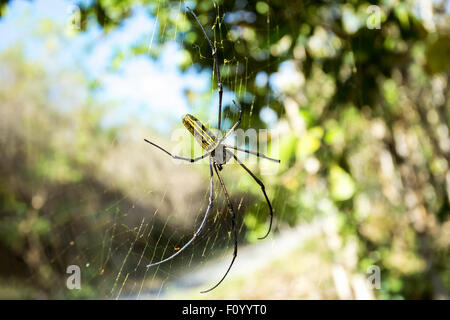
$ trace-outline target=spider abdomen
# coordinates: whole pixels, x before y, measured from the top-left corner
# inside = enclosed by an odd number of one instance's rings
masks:
[[[217,138],[202,122],[192,115],[186,113],[182,119],[184,125],[202,147],[206,151],[210,152],[216,148],[219,140]]]

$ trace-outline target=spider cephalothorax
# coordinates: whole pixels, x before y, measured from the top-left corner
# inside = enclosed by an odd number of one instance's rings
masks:
[[[237,255],[237,233],[235,223],[235,215],[233,206],[231,200],[220,173],[224,165],[233,157],[239,165],[245,169],[260,186],[269,208],[270,220],[268,231],[261,239],[266,238],[272,228],[273,212],[271,204],[265,191],[265,187],[261,180],[256,177],[241,161],[231,150],[235,150],[245,152],[269,160],[280,162],[280,160],[273,159],[259,153],[237,147],[224,144],[225,139],[238,127],[241,121],[242,111],[240,107],[233,101],[233,102],[239,110],[239,119],[223,136],[219,134],[215,134],[195,117],[189,114],[183,116],[182,120],[184,125],[195,138],[197,142],[201,145],[205,153],[201,156],[194,158],[189,158],[173,155],[165,149],[146,139],[145,141],[161,150],[173,158],[193,162],[209,157],[210,175],[210,190],[209,203],[205,214],[203,220],[191,239],[183,246],[170,256],[158,262],[152,263],[146,266],[149,267],[163,263],[170,260],[182,252],[186,247],[190,245],[201,231],[204,225],[214,201],[213,182],[214,172],[216,173],[226,198],[229,212],[231,217],[232,229],[234,240],[234,248],[232,261],[224,275],[218,283],[211,288],[201,292],[205,293],[214,289],[224,280],[231,268]],[[215,63],[215,71],[217,79],[219,98],[218,106],[219,110],[218,117],[217,132],[220,133],[221,123],[222,94],[223,92],[217,55],[217,51],[207,35],[205,30],[195,14],[188,6],[187,9],[192,15],[200,26],[204,35],[210,46]]]

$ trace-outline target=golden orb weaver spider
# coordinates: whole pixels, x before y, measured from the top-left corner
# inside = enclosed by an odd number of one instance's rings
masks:
[[[260,153],[224,144],[224,140],[238,127],[241,121],[242,113],[242,109],[233,101],[234,105],[239,109],[239,120],[221,137],[215,135],[202,123],[195,117],[189,114],[183,116],[182,120],[184,125],[206,152],[201,156],[194,158],[188,158],[174,155],[151,141],[143,139],[148,143],[154,146],[167,154],[174,159],[184,160],[192,163],[209,156],[210,176],[210,189],[209,202],[203,220],[191,239],[183,246],[177,249],[175,253],[161,261],[149,264],[147,267],[151,267],[169,261],[179,254],[192,243],[199,233],[201,232],[210,211],[213,205],[214,196],[213,191],[213,179],[215,171],[225,195],[229,212],[231,216],[232,230],[234,241],[234,248],[232,260],[227,270],[219,282],[211,288],[200,293],[206,293],[218,287],[226,277],[230,270],[237,256],[237,233],[235,223],[235,214],[231,200],[220,173],[226,163],[232,158],[236,160],[240,166],[244,168],[259,185],[263,193],[269,208],[270,218],[270,223],[267,233],[259,239],[263,239],[267,237],[271,230],[273,217],[273,209],[265,190],[263,182],[254,175],[249,168],[242,163],[235,154],[228,150],[231,149],[248,153],[271,161],[280,162],[280,160],[270,158]],[[218,131],[220,134],[221,122],[221,114],[223,87],[221,83],[217,52],[200,21],[193,11],[188,7],[186,7],[200,26],[205,37],[212,51],[215,67],[215,71],[217,79],[219,96]]]

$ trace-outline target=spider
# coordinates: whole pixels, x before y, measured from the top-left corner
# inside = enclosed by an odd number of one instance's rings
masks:
[[[241,121],[242,114],[242,110],[233,99],[233,104],[239,109],[239,119],[222,137],[215,135],[202,123],[195,116],[188,114],[184,115],[182,119],[184,125],[187,129],[195,138],[205,151],[204,155],[194,158],[188,158],[174,155],[158,145],[146,139],[143,139],[148,143],[159,149],[174,159],[184,160],[192,163],[209,156],[210,178],[210,189],[209,202],[203,220],[191,239],[183,246],[170,256],[158,262],[147,265],[147,267],[155,266],[171,260],[189,246],[200,233],[204,225],[214,201],[213,188],[213,179],[215,171],[225,195],[228,208],[231,218],[231,224],[234,241],[234,248],[232,260],[226,272],[217,284],[207,290],[201,291],[201,293],[206,293],[213,290],[221,284],[229,272],[236,258],[238,249],[236,225],[235,220],[235,212],[220,172],[225,164],[233,157],[237,162],[259,185],[261,189],[269,208],[270,221],[268,230],[264,236],[258,239],[263,239],[267,237],[271,230],[273,217],[273,209],[265,190],[263,182],[253,174],[249,168],[242,163],[234,153],[229,151],[232,149],[250,154],[279,163],[280,160],[270,158],[260,153],[224,144],[224,140],[238,127]],[[220,134],[223,86],[221,81],[217,55],[217,51],[195,13],[188,6],[186,8],[199,25],[211,49],[215,67],[219,97],[219,106],[217,130]]]

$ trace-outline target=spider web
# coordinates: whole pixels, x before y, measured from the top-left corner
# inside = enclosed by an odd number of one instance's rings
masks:
[[[191,297],[208,298],[197,293],[211,287],[223,276],[232,256],[233,241],[230,231],[230,220],[221,188],[216,178],[214,184],[215,204],[203,230],[189,247],[175,258],[163,264],[149,268],[145,265],[164,259],[176,252],[191,238],[204,217],[209,195],[209,169],[206,162],[193,165],[175,163],[162,152],[145,144],[143,138],[148,138],[174,152],[174,145],[183,145],[176,153],[188,156],[194,141],[187,132],[179,142],[173,136],[183,126],[174,123],[173,118],[178,118],[183,114],[161,109],[151,114],[154,118],[149,124],[133,115],[115,132],[102,141],[91,139],[87,144],[92,146],[84,149],[77,145],[81,151],[91,151],[87,156],[95,160],[83,160],[89,173],[84,179],[52,188],[43,196],[39,191],[41,187],[37,182],[31,198],[31,209],[26,212],[25,222],[43,218],[40,228],[48,232],[37,235],[27,232],[27,223],[21,224],[19,229],[26,234],[27,245],[24,254],[32,271],[25,282],[29,287],[38,284],[44,291],[31,296],[56,297],[103,297],[113,299],[153,299],[177,297]],[[237,116],[230,99],[244,102],[251,107],[244,110],[243,129],[252,127],[255,106],[246,84],[248,79],[270,67],[270,61],[258,70],[248,70],[247,58],[233,51],[232,56],[224,56],[221,50],[234,44],[225,36],[234,31],[227,29],[222,8],[215,4],[217,13],[214,21],[206,21],[205,28],[214,30],[212,40],[219,51],[219,62],[223,63],[224,103],[224,129],[230,128]],[[267,220],[267,209],[257,185],[237,166],[227,165],[222,173],[236,211],[240,248],[255,234],[264,234],[265,229],[251,230],[252,223],[245,218],[251,213],[256,220]],[[148,55],[167,56],[164,46],[175,42],[180,49],[185,43],[182,19],[190,19],[192,28],[200,28],[183,9],[182,1],[163,5],[171,6],[157,10],[154,22],[160,28],[142,31]],[[217,111],[217,87],[214,73],[209,73],[210,87],[204,92],[186,91],[189,101],[188,112],[194,114],[212,127],[216,127]],[[192,44],[198,53],[185,64],[187,69],[196,69],[195,60],[207,61],[212,68],[213,62],[206,39],[199,38]],[[68,276],[65,271],[70,264],[81,268],[81,290],[68,290],[65,281]],[[63,127],[68,122],[69,136],[85,123],[72,123],[62,116],[53,126]],[[270,43],[269,31],[278,28],[267,18],[267,28],[255,31]],[[163,9],[174,16],[175,23],[164,25]],[[269,189],[270,199],[283,198],[279,191]],[[236,263],[226,281],[230,281],[240,266]],[[29,118],[40,113],[25,109],[24,115]],[[267,105],[271,104],[270,88],[267,80]],[[77,87],[77,80],[71,79],[68,86],[72,89]],[[277,209],[283,219],[285,201]],[[31,137],[34,119],[27,119]],[[60,110],[63,99],[55,99],[54,104]],[[123,101],[110,108],[114,110],[127,103]],[[2,140],[2,144],[15,145],[9,140]],[[51,168],[56,165],[56,161],[46,164]],[[120,50],[117,57],[128,56]],[[29,142],[24,151],[33,149]],[[67,165],[61,171],[74,169]],[[50,204],[42,206],[43,198]],[[62,145],[57,141],[52,141],[57,147]],[[237,73],[240,68],[245,70],[243,74]],[[15,106],[25,105],[19,100]],[[64,203],[53,207],[50,203]],[[243,256],[239,250],[237,261]],[[331,205],[325,209],[332,212]],[[49,280],[58,275],[58,280]]]
[[[107,230],[105,236],[110,243],[107,252],[116,259],[114,282],[109,295],[116,298],[123,297],[137,299],[170,297],[173,292],[192,289],[196,294],[199,289],[207,289],[216,283],[222,276],[231,260],[233,244],[230,219],[226,209],[226,202],[216,176],[214,180],[214,206],[202,231],[191,245],[171,261],[147,269],[144,265],[164,259],[174,253],[191,238],[203,219],[209,199],[209,168],[206,160],[199,166],[193,166],[200,179],[198,194],[184,199],[180,210],[162,211],[167,194],[180,187],[176,182],[168,182],[153,201],[159,202],[151,216],[144,216],[138,225],[128,225],[119,222],[126,215],[119,212]],[[224,130],[230,127],[236,119],[229,108],[232,97],[239,101],[244,93],[249,74],[246,63],[246,58],[241,56],[224,57],[220,51],[230,40],[223,38],[222,28],[227,28],[223,21],[224,15],[217,5],[217,15],[213,25],[205,25],[207,29],[212,28],[219,31],[214,33],[213,43],[219,51],[219,63],[223,64],[222,71],[229,75],[222,79],[224,86],[224,110],[223,114]],[[238,237],[241,244],[245,241],[246,226],[244,222],[243,215],[247,207],[252,206],[252,201],[248,194],[237,189],[235,180],[229,179],[227,169],[222,172],[236,210]],[[210,76],[211,87],[208,94],[197,99],[199,107],[193,107],[192,112],[205,116],[211,127],[216,127],[218,94],[216,74],[212,72]],[[200,38],[194,45],[198,50],[199,58],[208,60],[212,69],[214,62],[205,38]],[[184,42],[177,25],[175,25],[175,35],[159,34],[162,43],[171,41]],[[117,233],[125,234],[126,238],[118,243],[114,253],[111,245]],[[253,103],[245,118],[244,125],[251,127],[252,121]],[[260,204],[256,204],[257,216],[266,214]],[[245,66],[245,77],[239,76],[236,70]],[[182,10],[181,1],[178,8],[174,6],[174,10],[179,10],[179,15],[189,15]],[[148,45],[150,51],[155,37],[153,31]],[[182,149],[182,155],[189,154],[189,147]],[[183,165],[182,170],[191,170],[192,165]],[[166,162],[172,165],[171,159],[162,154]],[[139,214],[130,210],[127,215],[139,216]],[[184,185],[186,189],[193,181],[189,179]],[[234,173],[234,178],[244,173],[237,173],[238,168]],[[193,145],[192,136],[186,145]],[[193,28],[200,28],[194,21]],[[179,220],[185,224],[180,228]],[[167,30],[164,25],[160,30]],[[153,153],[159,150],[148,150]]]
[[[47,286],[48,297],[101,297],[119,299],[168,298],[171,293],[185,290],[195,292],[210,288],[222,277],[232,257],[233,240],[231,234],[231,223],[223,194],[216,176],[214,180],[214,206],[202,231],[189,247],[172,260],[147,269],[146,264],[158,261],[174,253],[188,241],[200,224],[207,207],[209,195],[209,167],[206,161],[198,165],[176,164],[162,152],[143,143],[143,137],[158,141],[172,151],[172,141],[160,134],[152,134],[154,127],[141,123],[133,124],[132,118],[129,125],[122,126],[120,133],[109,140],[102,142],[94,154],[105,152],[104,157],[92,168],[95,172],[89,179],[49,192],[45,196],[48,202],[64,202],[71,195],[76,198],[77,208],[63,205],[43,212],[50,222],[49,232],[46,238],[47,248],[41,248],[41,267],[35,268],[25,282],[29,287],[43,279],[42,266],[63,274],[60,280]],[[241,178],[245,173],[241,168],[229,165],[222,173],[235,209],[239,243],[245,243],[247,230],[243,215],[250,208],[265,220],[267,213],[266,203],[255,201],[249,187],[262,197],[256,184],[249,177]],[[231,57],[224,57],[221,53],[221,47],[229,44],[230,40],[217,35],[223,32],[214,32],[214,41],[219,51],[219,62],[226,65],[221,69],[229,75],[224,78],[224,130],[230,127],[238,116],[229,106],[233,97],[237,100],[245,99],[244,92],[249,75],[259,70],[247,71],[246,58],[236,54]],[[206,122],[215,128],[217,119],[217,94],[215,74],[210,73],[210,86],[206,93],[194,94],[193,105],[189,112],[206,118]],[[156,37],[160,38],[160,45],[176,42],[180,47],[185,42],[176,24],[174,34],[164,26],[160,29],[168,32],[159,35],[143,30],[149,51],[156,45]],[[68,265],[80,266],[81,272],[81,290],[67,290],[65,281],[69,275],[65,274]],[[200,58],[213,62],[207,42],[203,37],[196,41]],[[221,8],[217,6],[217,16],[213,26],[214,30],[226,29]],[[242,127],[247,128],[252,126],[253,103],[250,110],[245,110]],[[181,1],[173,7],[180,19],[187,16]],[[70,223],[58,222],[58,215],[66,214]],[[239,76],[234,70],[245,67],[245,76]],[[186,145],[192,145],[194,138],[184,138]],[[187,155],[190,151],[187,146],[180,153]],[[265,230],[257,230],[260,236]],[[193,22],[194,29],[200,27]],[[160,20],[157,12],[156,23]],[[243,180],[244,186],[238,187]]]

